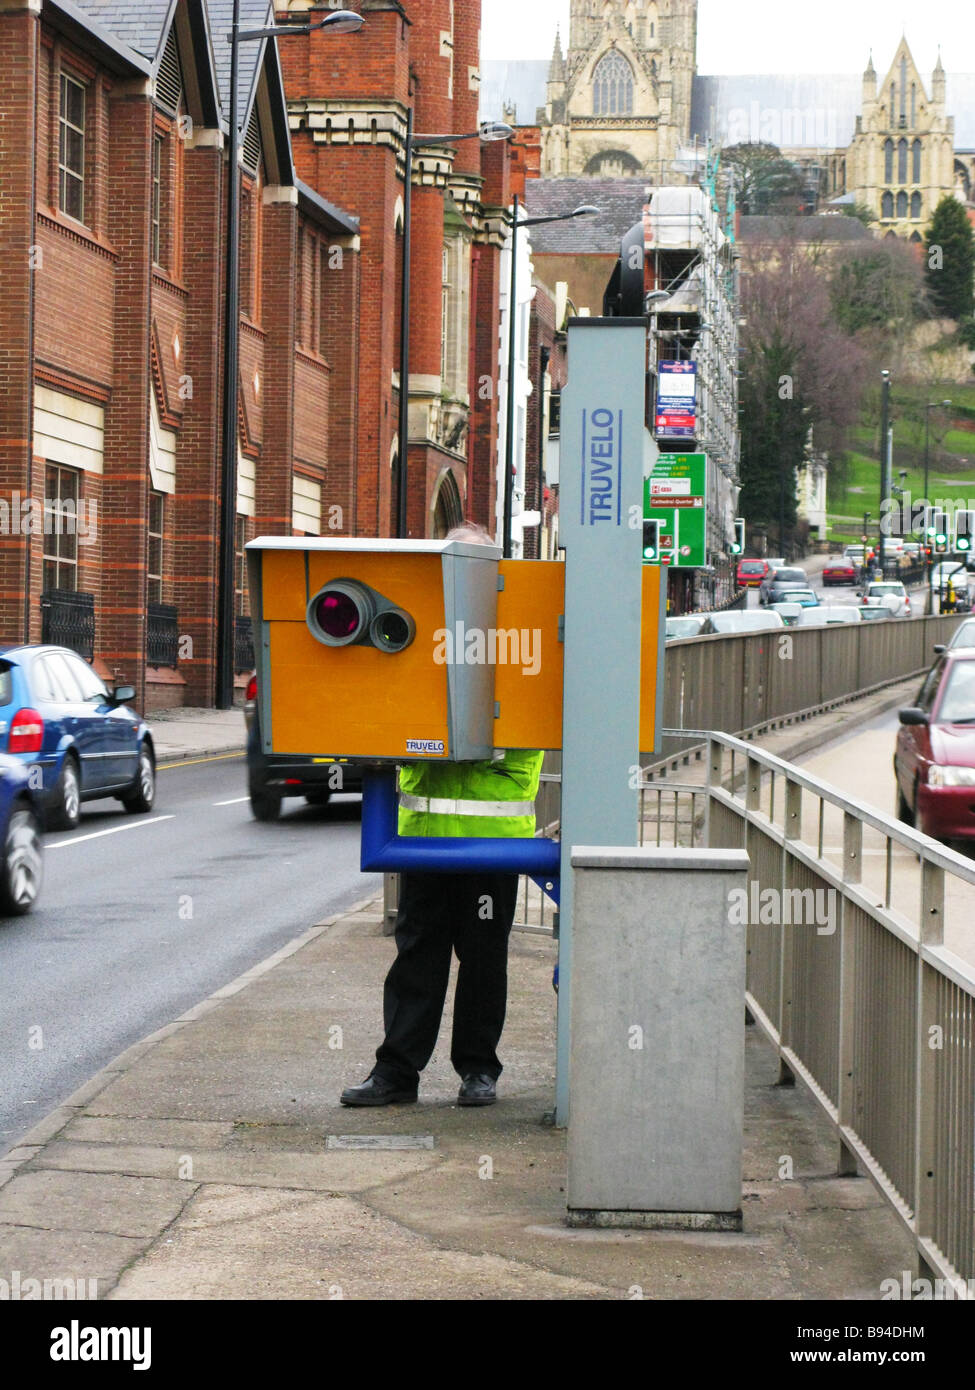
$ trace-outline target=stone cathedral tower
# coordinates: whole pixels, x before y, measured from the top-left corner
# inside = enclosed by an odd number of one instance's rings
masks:
[[[545,107],[539,110],[543,176],[574,175],[610,176],[643,175],[656,180],[666,177],[679,148],[689,141],[692,88],[696,67],[697,0],[572,0],[568,51],[564,55],[558,34],[549,73]]]

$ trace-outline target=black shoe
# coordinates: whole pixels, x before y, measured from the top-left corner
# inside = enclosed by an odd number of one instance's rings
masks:
[[[458,1094],[458,1106],[484,1106],[496,1103],[496,1079],[489,1075],[472,1073],[464,1077]]]
[[[409,1089],[398,1083],[390,1081],[380,1075],[371,1075],[364,1083],[344,1090],[340,1097],[341,1104],[348,1106],[382,1106],[397,1103],[416,1102],[418,1097],[417,1088]]]

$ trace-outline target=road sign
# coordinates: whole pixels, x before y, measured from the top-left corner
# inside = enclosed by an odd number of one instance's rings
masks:
[[[660,521],[661,563],[678,567],[703,567],[706,563],[706,533],[707,457],[704,453],[690,454],[660,453],[645,484],[644,518]]]

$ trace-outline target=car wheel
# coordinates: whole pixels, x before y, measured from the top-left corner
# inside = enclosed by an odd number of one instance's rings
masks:
[[[136,814],[148,813],[153,808],[155,796],[155,766],[151,749],[144,742],[139,749],[139,767],[133,790],[122,798],[122,803],[126,811]]]
[[[282,795],[266,788],[250,788],[250,802],[252,813],[255,819],[262,822],[272,822],[278,819],[281,811]]]
[[[306,793],[304,797],[307,804],[311,806],[325,806],[329,802],[331,794],[331,789],[325,789]]]
[[[78,824],[80,819],[81,796],[79,770],[77,760],[70,754],[65,757],[60,775],[55,788],[49,814],[49,823],[53,829],[73,830]]]
[[[31,806],[22,803],[15,806],[9,819],[0,868],[0,910],[5,915],[23,915],[31,909],[39,893],[42,877],[41,836],[39,818]]]

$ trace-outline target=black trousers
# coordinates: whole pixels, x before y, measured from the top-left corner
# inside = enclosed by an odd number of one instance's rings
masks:
[[[517,874],[439,874],[411,873],[402,875],[395,938],[398,952],[384,986],[385,1039],[376,1054],[375,1073],[404,1086],[415,1086],[434,1049],[439,1032],[449,978],[452,950],[456,951],[459,967],[454,1004],[451,1062],[458,1074],[481,1073],[497,1078],[503,1069],[496,1053],[506,1013],[508,942],[515,910],[518,880]]]

